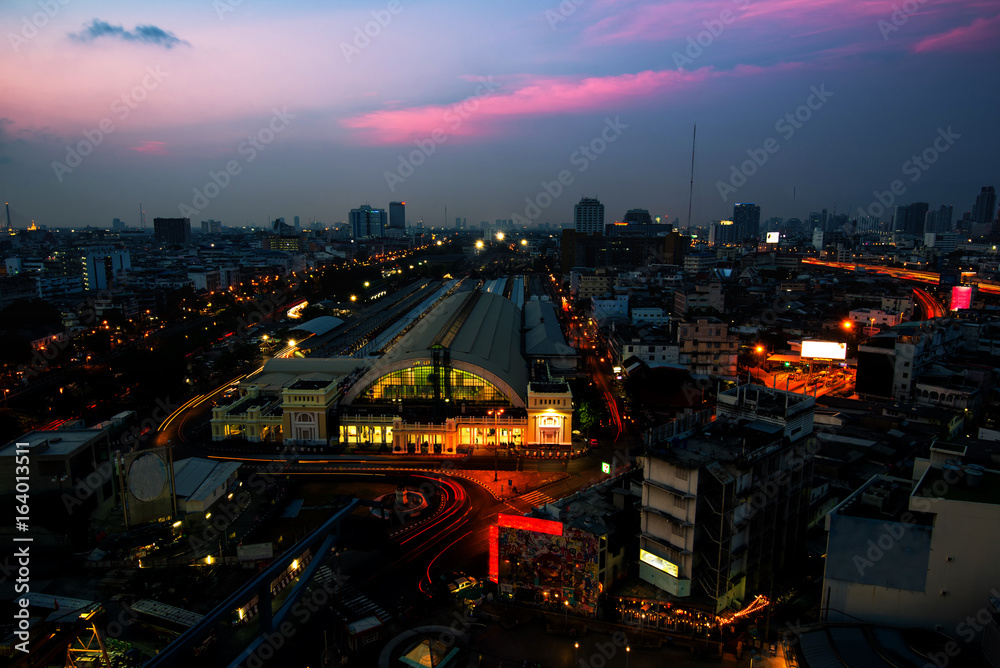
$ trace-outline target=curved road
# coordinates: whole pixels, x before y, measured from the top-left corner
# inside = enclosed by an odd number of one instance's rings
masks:
[[[925,320],[946,317],[948,312],[942,304],[932,295],[922,288],[912,287],[915,298],[920,305],[923,312]]]

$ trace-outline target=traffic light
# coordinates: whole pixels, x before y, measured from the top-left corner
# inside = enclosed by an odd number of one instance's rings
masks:
[[[784,362],[784,366],[787,367],[791,366],[790,365],[790,362],[786,362],[788,361]]]

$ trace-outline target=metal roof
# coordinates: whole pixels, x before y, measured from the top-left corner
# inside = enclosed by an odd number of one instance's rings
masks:
[[[520,350],[520,330],[521,314],[511,301],[499,295],[477,291],[460,291],[445,299],[419,322],[348,392],[344,403],[349,404],[381,376],[399,369],[406,368],[416,361],[429,361],[433,359],[432,347],[439,346],[449,350],[452,367],[469,371],[495,383],[515,406],[524,407],[528,382],[528,368]]]

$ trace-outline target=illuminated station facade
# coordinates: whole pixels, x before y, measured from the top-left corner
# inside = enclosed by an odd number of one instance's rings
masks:
[[[472,286],[444,298],[379,358],[279,359],[269,360],[261,372],[241,382],[241,395],[229,406],[217,406],[213,412],[213,440],[241,437],[252,442],[270,441],[302,445],[340,444],[348,449],[417,454],[487,453],[533,455],[569,452],[572,445],[572,396],[568,383],[552,375],[545,359],[526,359],[522,353],[524,336],[523,312],[509,298]]]
[[[477,290],[455,293],[436,307],[349,389],[340,403],[340,443],[356,445],[371,444],[389,446],[394,453],[455,454],[461,449],[484,450],[568,449],[571,443],[572,397],[567,383],[549,377],[546,364],[529,365],[521,353],[521,311],[506,297]]]

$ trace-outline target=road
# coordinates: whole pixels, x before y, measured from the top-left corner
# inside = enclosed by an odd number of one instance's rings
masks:
[[[944,317],[949,313],[940,302],[932,295],[922,288],[913,287],[914,297],[920,305],[923,312],[925,320]]]

